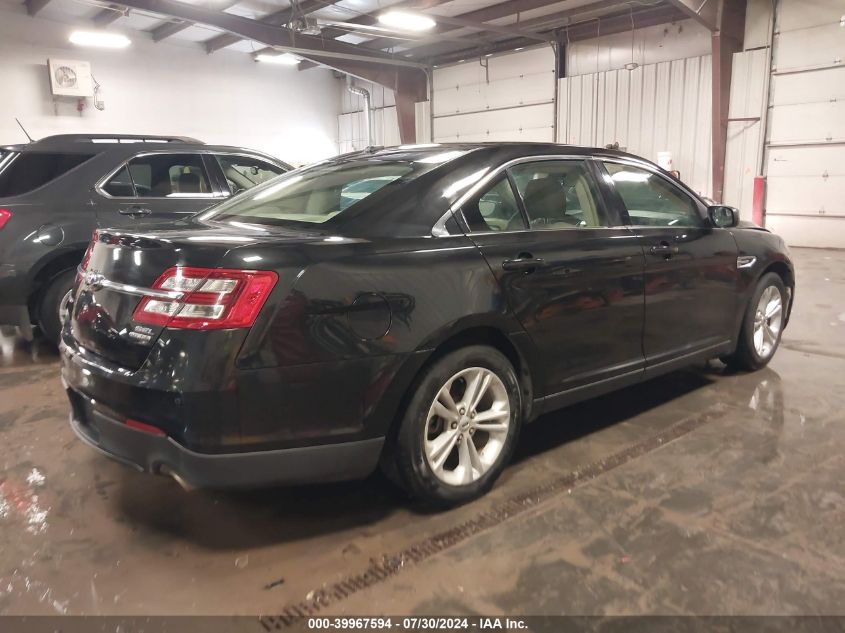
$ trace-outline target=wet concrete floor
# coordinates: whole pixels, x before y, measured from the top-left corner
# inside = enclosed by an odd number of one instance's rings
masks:
[[[377,475],[361,483],[234,493],[182,490],[175,482],[134,472],[95,453],[76,439],[67,424],[67,404],[60,385],[56,352],[43,342],[25,343],[10,334],[0,336],[0,602],[1,614],[263,614],[309,608],[330,614],[845,614],[845,252],[795,249],[798,285],[796,308],[778,354],[768,369],[752,374],[730,374],[716,361],[544,417],[524,430],[516,460],[488,497],[448,513],[429,513],[404,498]]]

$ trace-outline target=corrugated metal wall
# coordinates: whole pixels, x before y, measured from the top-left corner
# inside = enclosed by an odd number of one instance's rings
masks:
[[[434,69],[433,138],[434,142],[533,141],[553,142],[555,59],[551,47],[545,47],[485,58],[482,62],[476,61]]]
[[[617,142],[628,151],[656,161],[658,152],[667,151],[672,153],[674,168],[680,171],[683,180],[702,195],[709,195],[712,189],[711,140],[711,57],[707,55],[667,62],[645,65],[631,71],[621,69],[560,79],[558,141],[564,143],[601,146]]]

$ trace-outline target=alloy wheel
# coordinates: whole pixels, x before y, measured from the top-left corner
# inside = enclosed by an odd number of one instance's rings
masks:
[[[761,295],[755,311],[753,340],[756,353],[763,359],[767,359],[774,351],[783,322],[783,309],[781,293],[776,286],[768,286]]]
[[[429,409],[424,432],[424,450],[427,461],[434,475],[444,483],[455,486],[468,485],[482,477],[496,462],[503,450],[511,423],[510,401],[504,383],[493,371],[480,367],[471,367],[454,374],[439,390]]]

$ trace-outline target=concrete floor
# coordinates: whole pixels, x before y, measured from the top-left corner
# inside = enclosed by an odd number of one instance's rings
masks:
[[[243,493],[184,492],[171,480],[141,475],[102,457],[75,439],[67,424],[67,405],[59,382],[56,353],[43,343],[26,344],[9,335],[0,338],[0,614],[258,614],[320,607],[320,614],[845,614],[845,303],[845,252],[796,249],[798,292],[794,317],[772,366],[755,374],[727,375],[719,362],[679,373],[550,415],[525,429],[517,458],[489,497],[449,513],[425,514],[376,476],[363,483]]]

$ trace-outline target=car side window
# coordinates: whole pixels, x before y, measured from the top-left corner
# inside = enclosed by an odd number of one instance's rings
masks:
[[[525,229],[525,223],[512,187],[510,182],[506,175],[502,175],[481,195],[463,206],[462,212],[471,232],[509,231]]]
[[[251,188],[286,172],[283,168],[259,159],[251,157],[236,155],[218,154],[216,157],[232,194],[236,194]]]
[[[530,228],[535,229],[561,229],[602,227],[609,226],[598,201],[597,190],[593,179],[584,163],[580,161],[539,161],[515,165],[510,171],[523,202]]]
[[[131,177],[128,168],[125,166],[112,176],[112,178],[101,188],[109,195],[115,197],[135,197],[135,192]]]
[[[627,209],[633,225],[642,226],[699,227],[704,224],[693,199],[672,183],[656,174],[644,169],[616,163],[604,163],[612,179],[615,187]]]
[[[133,158],[124,167],[114,174],[102,188],[104,192],[116,197],[140,197],[153,198],[182,197],[189,198],[210,197],[214,195],[209,185],[209,179],[200,154],[150,154]]]

